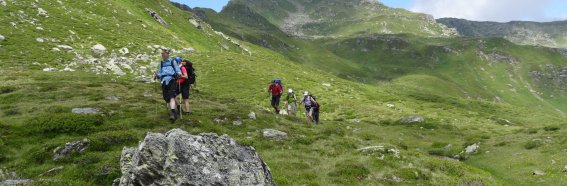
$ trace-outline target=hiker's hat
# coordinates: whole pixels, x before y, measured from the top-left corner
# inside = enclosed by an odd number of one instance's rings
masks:
[[[175,58],[175,60],[177,63],[181,63],[182,62],[182,58],[178,56],[178,57]]]
[[[294,90],[290,89],[289,88],[288,93],[293,93],[293,91]]]
[[[310,94],[308,93],[310,92],[306,91],[304,92],[304,96],[306,96]]]
[[[167,48],[162,48],[161,50],[166,53],[169,54],[171,53],[171,49]]]

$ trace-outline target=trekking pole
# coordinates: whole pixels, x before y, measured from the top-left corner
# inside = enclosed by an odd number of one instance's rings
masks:
[[[182,95],[179,97],[179,115],[181,120],[182,118],[182,109],[181,111],[182,107],[181,105],[182,101]],[[178,88],[181,95],[182,93],[181,86],[180,87],[180,83],[178,80]]]
[[[154,100],[155,104],[155,108],[154,121],[155,122],[157,121],[158,109],[158,102]],[[154,84],[154,90],[156,91],[158,90],[157,86],[158,88],[157,83],[159,82],[155,81]]]

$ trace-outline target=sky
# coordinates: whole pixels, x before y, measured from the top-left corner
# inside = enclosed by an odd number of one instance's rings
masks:
[[[449,17],[460,18],[477,21],[496,21],[500,22],[515,21],[546,21],[567,20],[567,0],[379,0],[383,3],[390,7],[407,9],[411,11],[430,14],[437,18]],[[192,7],[201,7],[212,8],[218,12],[227,4],[228,0],[172,0],[174,1],[186,4]]]

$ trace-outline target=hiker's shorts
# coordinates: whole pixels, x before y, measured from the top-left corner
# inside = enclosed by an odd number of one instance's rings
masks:
[[[296,111],[296,103],[288,103],[288,105],[287,109],[292,112],[295,113]]]
[[[279,105],[280,101],[281,95],[272,95],[271,105],[274,106]]]
[[[190,95],[190,84],[186,83],[182,83],[180,88],[177,92],[178,96],[180,94],[182,95],[182,99],[188,99]]]
[[[312,107],[308,106],[304,107],[306,108],[306,116],[308,116],[312,115],[313,109]]]
[[[177,83],[175,79],[171,79],[168,84],[162,84],[162,92],[163,98],[166,103],[169,103],[171,99],[176,97],[177,89]]]

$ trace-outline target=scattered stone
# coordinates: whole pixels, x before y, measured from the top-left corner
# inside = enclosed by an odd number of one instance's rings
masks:
[[[263,132],[263,137],[265,138],[280,139],[287,138],[288,134],[284,132],[272,129],[264,129]]]
[[[61,159],[70,157],[72,154],[81,153],[85,151],[88,147],[90,140],[86,139],[66,143],[64,146],[57,147],[54,151],[53,150],[54,154],[53,160],[55,161]]]
[[[79,114],[98,114],[102,112],[99,109],[95,108],[73,108],[72,111],[72,113]]]
[[[354,123],[359,123],[362,121],[359,119],[352,119],[351,122]]]
[[[63,170],[64,166],[58,166],[60,167],[56,167],[51,169],[46,172],[39,175],[38,177],[51,176],[52,176],[57,172],[61,170]]]
[[[565,165],[563,171],[563,172],[567,172],[567,165]]]
[[[54,72],[58,70],[59,69],[53,68],[44,68],[43,71],[46,72]]]
[[[95,53],[95,54],[102,55],[106,53],[106,49],[103,45],[99,44],[95,45],[91,48],[91,51]]]
[[[41,27],[36,27],[36,30],[42,30],[40,31],[45,30]]]
[[[0,41],[4,41],[5,39],[6,38],[2,35],[0,35]]]
[[[61,71],[68,72],[73,72],[76,70],[69,68],[71,67],[66,66],[68,67],[66,67]]]
[[[0,5],[3,6],[7,6],[7,4],[5,0],[0,0]]]
[[[153,97],[153,95],[148,93],[144,93],[143,96],[146,97]]]
[[[52,50],[50,51],[54,52],[58,52],[62,51],[58,48],[52,48]]]
[[[129,49],[127,48],[123,48],[118,51],[123,55],[129,54]]]
[[[38,11],[38,15],[41,16],[45,17],[49,17],[48,14],[48,12],[41,8],[38,8],[37,11]]]
[[[532,175],[537,176],[541,176],[545,175],[545,172],[537,170],[536,170],[532,172]]]
[[[42,43],[46,41],[42,38],[36,38],[36,41],[40,43]]]
[[[327,87],[331,87],[331,84],[329,83],[323,83],[322,85]]]
[[[366,153],[371,153],[375,152],[386,153],[394,155],[394,157],[399,158],[400,158],[400,150],[399,150],[392,148],[393,149],[388,149],[384,146],[383,145],[379,145],[377,146],[370,146],[358,149],[359,152]]]
[[[395,105],[393,104],[387,104],[386,106],[389,108],[395,108]]]
[[[422,123],[426,121],[425,120],[423,117],[419,116],[409,116],[405,117],[402,117],[400,120],[401,123],[406,124]]]
[[[58,45],[57,47],[66,51],[73,51],[74,50],[71,46],[65,45]]]
[[[119,101],[120,99],[118,97],[114,96],[107,96],[106,99],[108,100],[115,101]]]
[[[7,180],[0,182],[0,185],[2,186],[6,185],[6,186],[10,185],[10,186],[14,185],[12,186],[17,186],[24,185],[22,186],[30,185],[33,181],[34,180],[26,179],[19,179],[15,180]]]
[[[192,47],[188,48],[183,48],[183,51],[187,52],[191,52],[190,53],[197,51],[193,48]]]
[[[256,120],[256,114],[254,112],[250,112],[248,115],[249,119]]]
[[[124,148],[120,161],[122,176],[119,180],[115,180],[115,185],[266,185],[270,186],[275,185],[270,169],[252,147],[239,145],[236,141],[226,135],[220,136],[211,133],[207,134],[192,135],[180,129],[173,129],[165,134],[153,133],[148,133],[142,143],[136,148]]]
[[[476,144],[471,145],[466,147],[465,152],[468,154],[472,154],[477,153],[477,152],[480,147],[479,145],[475,143]]]
[[[235,120],[234,122],[233,120],[233,125],[238,126],[242,125],[242,121],[240,120]]]

